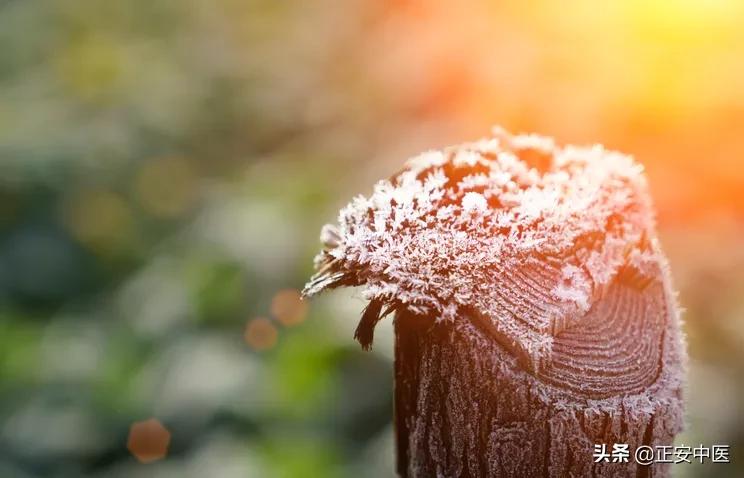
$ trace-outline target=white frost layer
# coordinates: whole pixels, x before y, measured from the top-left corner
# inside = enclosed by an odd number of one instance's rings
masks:
[[[575,313],[589,308],[593,299],[629,259],[642,263],[646,254],[642,246],[648,234],[653,237],[652,215],[643,170],[631,157],[599,147],[557,146],[552,139],[534,135],[511,135],[495,128],[493,138],[424,153],[409,160],[403,170],[390,179],[378,182],[370,196],[358,196],[340,212],[338,226],[326,226],[323,231],[324,249],[316,259],[318,272],[305,290],[310,296],[324,289],[344,285],[364,285],[365,297],[401,306],[445,320],[456,318],[459,307],[471,307],[497,321],[496,310],[489,310],[490,299],[513,271],[529,271],[534,263],[556,263],[559,272],[553,280],[549,274],[535,278],[535,288],[543,289],[555,306]],[[549,346],[550,338],[543,335],[524,347]],[[535,323],[534,329],[543,334],[549,326]],[[554,324],[567,322],[549,316]],[[507,335],[510,325],[502,323]]]

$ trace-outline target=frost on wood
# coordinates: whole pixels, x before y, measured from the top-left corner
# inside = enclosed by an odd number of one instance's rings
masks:
[[[371,345],[375,323],[388,314],[396,311],[396,420],[400,474],[407,476],[629,476],[642,476],[652,470],[629,464],[592,464],[593,443],[665,444],[681,429],[681,387],[684,356],[675,301],[670,287],[667,268],[654,232],[653,213],[641,167],[627,156],[598,147],[557,146],[552,140],[534,135],[511,135],[497,128],[492,138],[426,153],[409,160],[402,171],[375,186],[371,197],[359,196],[340,212],[338,226],[325,226],[320,236],[325,247],[316,260],[318,271],[306,288],[306,296],[339,286],[362,286],[369,301],[355,336],[366,349]]]

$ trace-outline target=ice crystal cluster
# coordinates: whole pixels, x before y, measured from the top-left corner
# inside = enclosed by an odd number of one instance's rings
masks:
[[[652,214],[641,166],[628,156],[596,146],[558,146],[552,139],[532,134],[512,135],[497,127],[490,138],[424,153],[408,160],[403,169],[389,179],[378,182],[370,196],[358,196],[339,212],[338,225],[325,225],[320,236],[324,247],[316,259],[317,272],[305,289],[306,296],[339,286],[363,286],[364,296],[371,301],[373,323],[386,312],[401,308],[439,320],[456,320],[464,308],[486,319],[507,345],[534,366],[549,349],[556,334],[584,315],[624,266],[632,263],[638,272],[657,263],[654,256]],[[519,286],[520,293],[508,293]]]

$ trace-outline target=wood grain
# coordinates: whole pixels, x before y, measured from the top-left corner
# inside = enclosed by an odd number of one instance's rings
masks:
[[[399,476],[408,477],[565,477],[639,477],[668,475],[668,465],[636,466],[631,455],[629,463],[593,463],[594,444],[628,444],[631,452],[638,446],[670,445],[682,426],[682,399],[681,388],[682,352],[676,310],[661,275],[642,288],[629,275],[620,275],[580,322],[556,335],[552,362],[531,374],[521,361],[495,339],[490,322],[463,310],[464,320],[442,323],[401,310],[395,317],[395,417]]]

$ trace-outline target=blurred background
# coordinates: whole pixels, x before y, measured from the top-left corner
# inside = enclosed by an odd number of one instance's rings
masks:
[[[514,131],[537,131],[569,143],[601,143],[633,154],[646,166],[658,212],[659,228],[683,303],[691,358],[687,429],[679,444],[730,444],[732,465],[676,465],[675,477],[744,475],[744,191],[744,2],[733,0],[520,1],[366,0],[287,2],[271,0],[0,1],[0,6],[0,477],[381,477],[393,475],[392,406],[392,342],[390,320],[379,326],[373,353],[363,353],[351,338],[364,302],[352,291],[336,291],[310,303],[298,302],[298,291],[311,273],[320,230],[355,193],[369,193],[373,181],[392,174],[408,156],[423,150],[483,137],[495,123]]]

